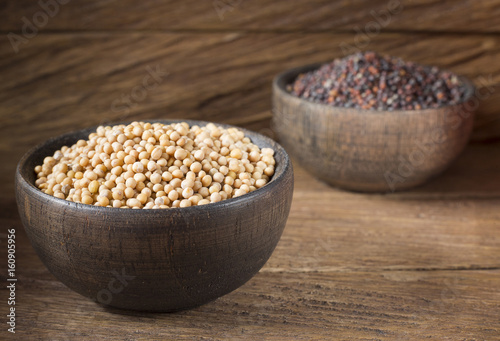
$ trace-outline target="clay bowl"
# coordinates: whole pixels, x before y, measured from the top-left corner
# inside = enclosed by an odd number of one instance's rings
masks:
[[[467,143],[473,126],[473,115],[467,102],[472,99],[474,88],[468,80],[462,78],[467,87],[466,100],[461,104],[433,109],[406,111],[373,111],[334,107],[298,98],[287,91],[286,86],[294,81],[299,74],[319,68],[320,64],[313,64],[289,70],[277,76],[273,82],[273,127],[279,137],[279,141],[299,164],[317,178],[331,185],[348,190],[367,192],[384,192],[407,189],[422,184],[445,170],[461,152]]]
[[[202,206],[154,210],[138,210],[100,207],[70,202],[45,194],[34,186],[35,176],[33,169],[46,157],[62,146],[75,143],[78,139],[87,138],[93,127],[51,139],[27,152],[19,162],[16,173],[16,192],[19,214],[31,242],[37,254],[52,274],[71,289],[99,303],[119,308],[146,311],[168,312],[192,308],[211,301],[236,289],[253,277],[267,261],[278,243],[288,217],[293,191],[293,174],[292,165],[287,154],[281,146],[265,136],[242,129],[251,140],[260,147],[274,148],[276,163],[275,174],[267,185],[243,196]],[[207,122],[182,120],[191,124],[206,125]],[[154,122],[171,123],[180,120]]]

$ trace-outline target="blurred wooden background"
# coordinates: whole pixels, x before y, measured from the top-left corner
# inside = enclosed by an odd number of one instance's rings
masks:
[[[74,338],[106,339],[199,338],[203,335],[232,339],[255,338],[351,339],[410,340],[427,338],[456,340],[475,339],[498,339],[500,242],[498,230],[500,198],[500,143],[474,143],[445,174],[414,191],[384,195],[365,195],[332,189],[296,167],[294,201],[285,233],[270,261],[255,278],[240,289],[204,307],[176,314],[115,313],[82,298],[54,278],[41,264],[24,233],[15,207],[13,182],[14,168],[24,152],[53,135],[104,122],[153,118],[186,118],[232,123],[270,135],[271,78],[289,67],[341,57],[345,49],[370,49],[422,63],[438,65],[471,78],[481,90],[474,136],[475,141],[499,140],[500,131],[500,0],[295,0],[116,1],[50,0],[27,0],[1,0],[0,5],[0,117],[0,179],[4,180],[0,197],[0,226],[16,229],[19,271],[18,330],[25,338],[69,339]],[[8,290],[0,290],[0,299],[6,306]],[[7,247],[0,248],[0,259],[7,260]],[[6,275],[7,261],[1,261],[0,273]],[[0,245],[7,235],[0,232]]]
[[[270,108],[271,80],[279,72],[294,66],[341,57],[346,50],[361,48],[387,53],[422,63],[438,65],[469,77],[483,90],[473,139],[480,142],[500,137],[500,93],[498,89],[500,72],[500,1],[440,0],[372,0],[340,1],[324,0],[276,1],[218,0],[196,1],[121,1],[45,0],[45,7],[33,0],[5,0],[0,3],[0,30],[3,36],[0,42],[0,150],[7,159],[0,168],[0,177],[9,179],[2,196],[13,196],[12,178],[17,161],[28,148],[54,135],[91,125],[112,121],[152,118],[193,118],[234,124],[272,135],[269,129],[271,114]]]

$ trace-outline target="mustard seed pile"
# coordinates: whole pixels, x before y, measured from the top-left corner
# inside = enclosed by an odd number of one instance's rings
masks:
[[[369,51],[357,53],[321,66],[319,69],[301,75],[289,86],[288,91],[297,96],[314,101],[340,107],[377,110],[416,110],[458,104],[464,100],[466,89],[457,76],[449,72],[440,70],[436,67],[429,67],[406,61],[396,57],[384,56]]]
[[[134,122],[128,125],[101,126],[85,140],[80,140],[70,147],[64,146],[53,155],[45,158],[43,164],[35,167],[37,176],[36,185],[45,193],[70,201],[92,205],[118,208],[153,209],[202,205],[240,196],[264,186],[274,174],[275,159],[273,150],[269,148],[259,148],[241,131],[235,128],[223,128],[210,123],[206,127],[194,126],[190,127],[186,122],[167,125],[155,123]]]

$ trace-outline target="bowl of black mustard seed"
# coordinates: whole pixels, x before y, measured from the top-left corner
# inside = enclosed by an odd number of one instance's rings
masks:
[[[347,190],[366,192],[388,192],[408,189],[424,183],[444,171],[463,150],[469,139],[473,124],[473,110],[475,106],[471,104],[475,89],[470,81],[449,71],[368,51],[358,53],[326,63],[312,64],[288,70],[275,77],[273,84],[273,125],[280,142],[294,159],[314,176],[330,185]]]

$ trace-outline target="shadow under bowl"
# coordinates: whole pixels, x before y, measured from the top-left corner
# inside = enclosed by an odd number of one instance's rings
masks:
[[[53,138],[30,150],[19,162],[16,173],[16,197],[20,216],[29,238],[38,256],[54,276],[74,291],[99,303],[117,308],[146,311],[167,312],[192,308],[211,301],[236,289],[253,277],[268,260],[276,246],[284,229],[290,208],[293,190],[293,169],[288,156],[282,147],[267,137],[238,127],[258,146],[272,148],[275,152],[275,173],[270,182],[261,188],[240,197],[200,206],[154,210],[109,208],[76,203],[56,198],[41,191],[34,184],[36,177],[33,168],[64,145],[71,145],[80,139],[87,139],[94,127]],[[151,120],[150,122],[170,123],[183,121],[189,124],[204,126],[209,122],[181,120]]]
[[[293,95],[287,91],[287,85],[292,84],[298,75],[320,68],[321,62],[288,70],[276,76],[273,82],[273,128],[276,132],[280,142],[294,160],[314,176],[331,185],[348,190],[366,192],[385,192],[408,189],[421,184],[444,171],[463,150],[469,139],[473,125],[473,111],[468,103],[474,94],[474,87],[467,79],[460,77],[466,88],[466,95],[463,103],[433,109],[382,111],[335,107],[330,105],[310,101]]]

